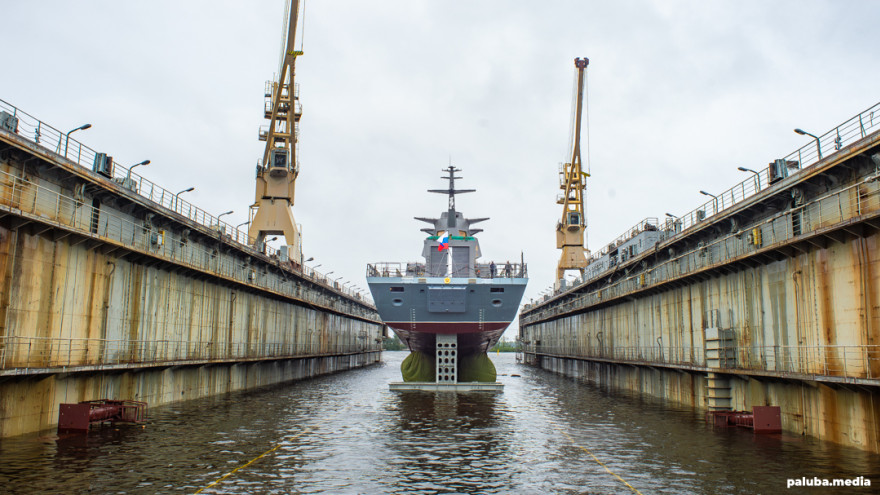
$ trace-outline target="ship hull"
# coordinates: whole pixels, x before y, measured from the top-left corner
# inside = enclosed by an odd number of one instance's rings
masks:
[[[437,334],[454,334],[458,336],[458,347],[461,354],[485,352],[495,344],[516,315],[528,279],[522,278],[454,278],[366,277],[378,311],[383,320],[412,351],[434,353]]]

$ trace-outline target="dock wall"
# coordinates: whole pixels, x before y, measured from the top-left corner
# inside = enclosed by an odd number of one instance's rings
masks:
[[[880,133],[865,130],[864,120],[856,120],[856,134],[845,147],[840,139],[813,163],[801,159],[815,144],[782,161],[792,168],[790,175],[773,177],[770,170],[723,193],[681,224],[670,222],[653,226],[662,233],[654,246],[630,258],[618,258],[613,245],[604,254],[614,260],[610,269],[526,307],[520,317],[520,337],[527,361],[543,368],[611,388],[649,395],[674,404],[703,411],[746,410],[765,405],[781,406],[784,430],[880,453]],[[846,135],[844,125],[830,136]]]
[[[0,101],[0,109],[18,116],[16,129],[0,128],[0,346],[0,437],[48,429],[56,423],[59,403],[97,399],[142,400],[150,406],[277,383],[377,363],[385,328],[370,301],[271,249],[251,247],[242,233],[158,186],[121,167],[99,168],[100,155]]]

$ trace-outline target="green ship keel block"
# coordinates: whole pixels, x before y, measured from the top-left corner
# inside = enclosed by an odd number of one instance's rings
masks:
[[[459,356],[458,379],[458,383],[467,382],[496,382],[497,375],[496,368],[486,353],[478,353],[476,354]]]
[[[416,351],[409,354],[404,360],[401,365],[401,371],[404,382],[435,382],[435,356]]]

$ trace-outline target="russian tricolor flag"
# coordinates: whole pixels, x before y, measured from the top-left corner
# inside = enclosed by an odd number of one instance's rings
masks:
[[[448,248],[449,237],[448,232],[444,232],[443,234],[438,236],[439,237],[439,241],[440,243],[438,247],[438,251],[441,251]]]

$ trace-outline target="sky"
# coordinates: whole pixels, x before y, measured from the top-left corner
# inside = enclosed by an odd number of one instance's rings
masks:
[[[582,157],[591,174],[586,195],[588,247],[595,252],[644,218],[686,213],[705,202],[698,190],[722,191],[747,178],[736,167],[758,168],[810,142],[792,131],[796,126],[819,135],[880,101],[879,29],[880,2],[853,0],[820,1],[694,0],[548,1],[305,0],[298,36],[304,53],[296,63],[302,105],[300,165],[293,216],[302,227],[304,256],[320,271],[365,289],[365,264],[382,261],[420,261],[424,225],[413,216],[435,217],[445,210],[446,198],[425,190],[444,187],[441,170],[450,163],[462,170],[458,186],[478,191],[457,197],[457,209],[469,217],[490,217],[479,236],[484,262],[526,259],[530,277],[524,303],[552,285],[559,253],[555,245],[559,164],[569,158],[575,57],[588,57],[586,121],[582,132]],[[6,48],[0,56],[0,98],[63,131],[91,122],[92,128],[75,135],[87,146],[109,153],[124,166],[151,159],[138,173],[172,191],[196,186],[186,199],[214,214],[235,210],[226,220],[233,225],[247,221],[247,208],[254,200],[254,167],[265,146],[256,138],[263,120],[264,86],[278,69],[284,0],[127,2],[86,0],[77,2],[0,0]]]

